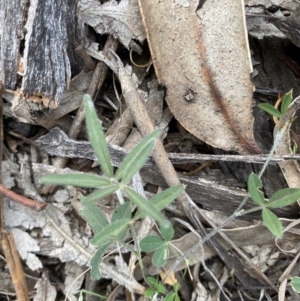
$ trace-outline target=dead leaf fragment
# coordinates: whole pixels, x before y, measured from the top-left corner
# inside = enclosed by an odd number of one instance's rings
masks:
[[[222,5],[216,0],[206,1],[196,13],[199,0],[173,1],[162,0],[150,1],[140,1],[139,5],[145,27],[155,69],[160,83],[167,87],[167,102],[176,119],[190,132],[214,147],[246,153],[257,153],[259,150],[254,140],[253,133],[252,98],[253,86],[250,80],[251,67],[249,57],[248,44],[245,32],[244,8],[242,2],[231,0],[222,1]]]
[[[78,3],[85,23],[93,27],[100,34],[108,33],[119,39],[122,44],[127,48],[129,48],[129,44],[133,38],[141,42],[145,39],[145,35],[138,10],[137,0],[123,0],[118,3],[116,0],[109,1],[101,5],[99,1],[87,0],[82,0]]]
[[[48,278],[44,273],[42,276],[42,278],[38,280],[35,286],[35,287],[37,290],[36,294],[33,300],[36,301],[41,301],[46,300],[51,301],[56,299],[56,295],[57,295],[55,287],[52,285],[51,284]]]

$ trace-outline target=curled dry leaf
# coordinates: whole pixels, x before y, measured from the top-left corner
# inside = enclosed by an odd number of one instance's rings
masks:
[[[160,83],[167,87],[167,102],[176,119],[190,132],[210,145],[227,150],[237,151],[241,153],[258,153],[259,151],[253,136],[252,96],[253,88],[250,78],[252,68],[250,64],[248,43],[246,35],[243,3],[235,0],[224,0],[221,6],[218,0],[202,1],[202,7],[198,7],[199,0],[165,1],[140,1],[139,5],[151,50],[154,66]]]
[[[121,1],[111,0],[101,5],[100,1],[90,0],[79,0],[79,6],[85,23],[91,26],[100,34],[108,33],[119,39],[124,46],[128,49],[130,42],[134,39],[139,40],[141,43],[145,38],[145,34],[143,29],[138,11],[137,0],[125,0]]]

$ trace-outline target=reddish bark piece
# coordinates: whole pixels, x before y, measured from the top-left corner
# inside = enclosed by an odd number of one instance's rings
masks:
[[[4,186],[0,184],[0,193],[6,196],[14,201],[19,203],[25,206],[35,210],[38,211],[42,210],[46,208],[47,204],[39,201],[30,199],[20,195],[8,189]]]

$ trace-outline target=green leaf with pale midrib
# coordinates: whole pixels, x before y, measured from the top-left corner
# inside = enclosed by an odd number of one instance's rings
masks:
[[[80,173],[82,174],[62,174],[48,175],[41,178],[41,183],[46,183],[58,185],[69,185],[81,187],[94,188],[98,188],[104,186],[111,185],[111,183],[109,179],[96,175],[89,174],[85,173]]]
[[[284,115],[287,111],[289,107],[292,102],[292,94],[293,90],[292,88],[289,92],[284,95],[281,106],[281,114]]]
[[[80,213],[85,219],[87,221],[91,228],[93,228],[95,232],[99,232],[105,227],[109,224],[105,216],[100,209],[95,203],[89,203],[84,205],[82,211],[81,209]]]
[[[152,235],[151,235],[144,237],[140,242],[140,247],[142,251],[147,252],[151,252],[162,246],[164,243],[164,239],[163,241],[160,237]]]
[[[120,239],[119,235],[123,233],[128,228],[129,224],[129,220],[127,219],[120,219],[122,220],[117,220],[103,228],[100,232],[96,233],[94,237],[91,239],[91,243],[96,246],[100,246],[108,241],[116,239]]]
[[[149,202],[135,191],[128,187],[125,187],[124,190],[130,200],[140,209],[159,223],[161,227],[166,227],[164,228],[170,227],[170,223],[162,214],[162,213],[157,210],[153,204]]]
[[[169,188],[157,194],[151,198],[150,198],[148,202],[152,203],[158,211],[162,210],[166,207],[180,195],[184,188],[184,185],[177,185]],[[146,216],[146,214],[139,209],[138,210],[134,217],[134,219],[138,219],[142,218]]]
[[[300,293],[300,277],[296,276],[292,277],[291,276],[291,280],[290,284],[292,287],[292,289],[298,293]]]
[[[167,245],[163,245],[163,246],[159,248],[153,253],[152,260],[153,265],[157,267],[162,267],[167,261],[169,257],[169,249]]]
[[[112,168],[110,156],[104,133],[100,122],[98,118],[90,95],[86,94],[84,96],[84,106],[86,119],[86,123],[90,141],[93,149],[98,159],[101,168],[107,177],[111,178],[113,175],[113,168]]]
[[[279,219],[273,212],[266,208],[265,207],[262,211],[262,218],[266,226],[270,231],[272,233],[277,237],[282,237],[283,229],[281,221]]]
[[[115,175],[115,178],[117,181],[122,179],[122,183],[127,184],[134,175],[143,165],[150,154],[153,148],[155,143],[155,139],[161,134],[161,130],[157,130],[152,133],[144,138],[126,157],[120,165]]]
[[[131,218],[131,207],[129,202],[125,202],[125,203],[119,206],[114,210],[111,220],[113,222],[120,219],[125,219],[123,218],[130,220]]]
[[[110,195],[120,188],[118,184],[114,185],[106,186],[94,192],[87,196],[81,196],[80,199],[83,203],[87,203],[95,201],[100,200]]]
[[[254,173],[252,172],[249,177],[248,180],[248,190],[251,197],[253,201],[259,205],[263,205],[264,203],[264,196],[261,190],[260,192],[261,187],[262,189],[262,183],[258,176]]]
[[[97,280],[99,280],[101,277],[99,270],[99,267],[106,250],[112,243],[112,241],[108,241],[108,242],[101,246],[96,252],[91,259],[90,262],[92,269],[91,273],[92,279]]]
[[[285,207],[294,203],[299,199],[300,199],[300,189],[294,188],[284,188],[286,189],[282,189],[274,193],[266,204],[266,207],[271,208],[281,208]]]
[[[282,116],[282,115],[275,107],[268,103],[262,103],[258,105],[259,108],[263,110],[269,114],[278,118],[281,118]]]

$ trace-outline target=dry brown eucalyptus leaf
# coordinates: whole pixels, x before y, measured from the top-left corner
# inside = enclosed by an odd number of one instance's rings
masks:
[[[259,150],[254,140],[253,133],[252,98],[253,86],[250,80],[250,75],[252,68],[250,64],[248,43],[245,32],[244,7],[242,2],[234,0],[226,0],[221,3],[217,0],[201,1],[202,7],[198,7],[199,0],[163,0],[147,1],[139,0],[140,9],[150,46],[153,61],[159,81],[163,85],[167,88],[167,102],[176,119],[190,132],[212,146],[242,153],[257,153]]]

